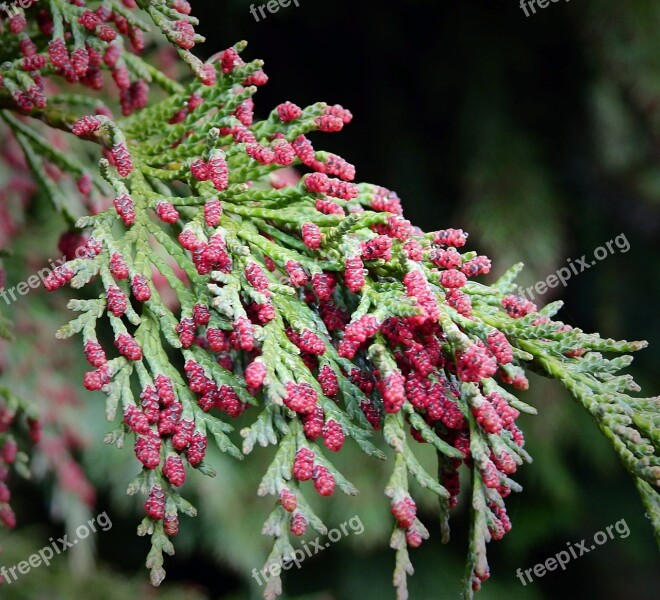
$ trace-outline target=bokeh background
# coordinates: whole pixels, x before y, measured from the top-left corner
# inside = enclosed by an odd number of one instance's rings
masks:
[[[256,97],[256,113],[265,117],[273,106],[288,99],[302,105],[321,100],[350,107],[356,119],[341,135],[327,136],[317,145],[346,157],[358,166],[358,177],[398,191],[409,219],[427,230],[459,226],[471,232],[470,245],[494,259],[494,277],[518,260],[527,263],[521,282],[529,285],[623,233],[631,246],[627,253],[616,252],[543,299],[566,301],[561,320],[608,337],[650,340],[651,347],[638,355],[631,371],[649,395],[659,392],[660,322],[657,311],[660,292],[660,4],[653,0],[580,0],[552,3],[527,18],[515,0],[386,0],[375,2],[301,0],[256,22],[245,0],[191,1],[207,43],[199,50],[206,57],[244,38],[249,41],[247,56],[264,58],[270,82]],[[0,592],[7,599],[250,599],[259,597],[259,587],[249,573],[267,557],[268,541],[259,534],[271,504],[253,493],[271,454],[259,451],[239,465],[220,453],[211,454],[218,478],[192,477],[187,489],[201,516],[183,522],[176,557],[168,561],[168,580],[159,591],[150,589],[143,563],[148,543],[134,535],[141,503],[123,492],[138,470],[130,446],[120,451],[101,442],[108,430],[101,396],[86,395],[78,384],[84,368],[77,342],[56,345],[52,336],[64,319],[65,297],[52,298],[35,291],[14,305],[0,309],[18,322],[19,340],[3,358],[0,382],[29,395],[50,412],[58,434],[46,429],[46,441],[37,457],[34,481],[19,484],[16,505],[21,528],[3,537],[0,564],[13,565],[45,545],[49,537],[74,528],[105,509],[114,526],[59,558],[50,569],[40,568]],[[484,600],[594,597],[608,600],[657,598],[660,581],[658,550],[634,486],[589,418],[559,385],[534,376],[523,400],[539,408],[539,416],[521,418],[533,462],[516,475],[525,492],[507,499],[513,532],[489,547],[492,577],[479,596]],[[387,547],[391,524],[382,491],[388,472],[349,447],[341,453],[339,465],[362,490],[358,499],[333,498],[317,508],[334,526],[358,514],[365,527],[364,534],[348,536],[285,577],[286,598],[316,600],[395,597],[390,583],[394,557]],[[412,554],[417,573],[409,581],[412,600],[457,598],[466,549],[467,515],[464,498],[454,513],[451,544],[442,547],[432,494],[419,493],[421,512],[433,538]],[[631,534],[614,540],[523,588],[515,574],[623,519]],[[26,223],[17,228],[14,249],[33,257],[34,273],[45,256],[56,256],[58,225],[54,217],[50,223]],[[9,281],[25,280],[25,267],[8,257]],[[6,165],[0,168],[0,179],[10,176]]]

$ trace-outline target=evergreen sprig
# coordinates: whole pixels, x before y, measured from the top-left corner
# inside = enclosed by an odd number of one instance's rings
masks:
[[[511,529],[503,498],[522,488],[509,477],[530,457],[515,421],[520,412],[537,412],[513,394],[528,388],[528,369],[559,380],[592,416],[634,478],[658,535],[659,434],[657,398],[639,399],[628,393],[640,391],[630,376],[619,374],[646,343],[609,341],[553,320],[560,302],[541,309],[513,294],[517,265],[491,286],[470,280],[491,271],[488,258],[462,251],[468,235],[454,228],[425,234],[403,218],[397,195],[377,185],[353,183],[355,168],[339,156],[315,150],[306,134],[341,130],[353,117],[342,106],[281,104],[262,121],[254,121],[252,97],[267,80],[261,61],[243,62],[243,41],[203,64],[189,51],[199,39],[185,1],[138,0],[137,4],[175,46],[198,78],[184,85],[168,79],[151,64],[123,50],[123,37],[101,32],[110,22],[138,48],[145,23],[124,3],[103,3],[96,12],[55,0],[45,3],[51,27],[26,22],[1,35],[8,62],[2,69],[1,116],[24,150],[39,182],[61,212],[69,215],[57,186],[45,176],[44,160],[78,181],[86,177],[98,191],[112,189],[114,207],[78,219],[77,226],[88,234],[75,259],[56,269],[46,282],[47,288],[101,286],[99,297],[70,302],[78,317],[58,331],[60,339],[82,334],[86,357],[94,369],[85,375],[85,387],[107,394],[107,419],[123,421],[105,440],[120,447],[131,439],[143,468],[128,492],[146,494],[146,516],[137,533],[151,536],[152,549],[146,562],[155,586],[165,578],[163,554],[173,554],[180,513],[193,517],[196,511],[178,491],[189,467],[214,476],[204,457],[210,436],[222,451],[240,460],[258,446],[278,446],[257,493],[274,497],[277,503],[263,530],[276,541],[267,562],[287,560],[293,551],[288,534],[303,535],[309,524],[322,535],[328,529],[312,509],[303,482],[310,479],[321,496],[358,491],[319,448],[337,452],[350,437],[364,453],[386,459],[375,441],[378,430],[394,455],[392,475],[385,491],[396,521],[390,545],[396,550],[395,584],[400,598],[407,598],[406,576],[414,572],[408,551],[428,537],[408,488],[410,479],[438,495],[444,541],[448,540],[448,514],[459,494],[458,468],[464,463],[470,471],[472,524],[464,595],[469,598],[489,575],[485,544]],[[81,114],[89,103],[62,94],[50,102],[39,94],[41,77],[75,78],[95,86],[95,69],[108,67],[118,85],[124,118],[115,118],[105,105],[95,104],[96,114]],[[95,174],[51,148],[34,125],[14,116],[19,112],[103,146],[104,155]],[[415,443],[431,443],[438,456],[438,475],[427,472],[414,453]],[[153,81],[169,93],[164,100],[147,103],[145,85]],[[25,72],[24,61],[49,47],[49,61]],[[113,330],[114,349],[99,343],[101,321]],[[281,594],[281,580],[274,576],[264,591],[267,599]],[[35,47],[18,59],[18,43],[26,47],[24,30]],[[234,433],[233,421],[243,414],[242,443]],[[294,165],[307,172],[301,178],[288,168]]]
[[[16,524],[16,517],[10,504],[11,494],[7,481],[12,471],[21,477],[27,479],[31,477],[29,464],[30,458],[29,453],[33,444],[39,441],[41,434],[41,424],[33,406],[7,388],[0,386],[0,522],[4,527],[13,528]]]

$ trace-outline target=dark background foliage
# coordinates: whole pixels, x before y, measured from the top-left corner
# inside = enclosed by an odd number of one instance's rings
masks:
[[[631,251],[611,256],[545,299],[565,299],[564,320],[607,336],[648,339],[657,343],[637,358],[635,372],[650,394],[654,392],[653,364],[660,357],[657,308],[660,217],[659,194],[638,184],[641,177],[653,178],[658,150],[654,119],[635,101],[635,85],[653,87],[660,74],[647,59],[659,42],[643,33],[660,14],[652,3],[580,2],[551,4],[528,18],[515,2],[441,2],[429,0],[366,2],[300,2],[256,22],[247,2],[193,3],[210,54],[240,39],[249,40],[248,56],[264,58],[271,82],[257,95],[257,111],[264,115],[275,104],[289,99],[302,105],[320,100],[341,103],[355,114],[354,123],[340,135],[323,137],[322,144],[357,164],[358,179],[376,182],[396,190],[403,199],[408,219],[428,230],[452,225],[472,232],[471,245],[492,255],[498,273],[519,260],[526,262],[525,284],[545,278],[570,258],[578,258],[624,232]],[[651,598],[658,583],[658,557],[633,486],[591,424],[561,389],[535,378],[530,394],[541,416],[528,419],[528,445],[536,462],[521,472],[524,493],[510,500],[514,529],[505,541],[491,545],[494,586],[486,585],[482,598],[497,597],[500,583],[508,597],[531,598],[590,595],[602,598]],[[385,554],[353,554],[341,547],[289,579],[290,590],[325,590],[345,598],[353,580],[363,579],[366,589],[381,590],[392,560]],[[413,598],[453,598],[465,524],[460,513],[453,548],[442,548],[436,538],[420,551],[412,586]],[[530,566],[623,517],[631,527],[631,536],[608,545],[523,589],[514,570]],[[622,75],[612,57],[636,70]]]

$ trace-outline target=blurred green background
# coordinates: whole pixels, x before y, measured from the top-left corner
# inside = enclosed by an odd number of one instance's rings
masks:
[[[649,340],[652,346],[637,357],[632,371],[648,395],[659,392],[660,324],[657,314],[660,280],[660,6],[657,0],[581,0],[553,3],[527,18],[516,2],[407,0],[373,2],[304,0],[256,22],[245,0],[200,1],[191,2],[208,42],[200,51],[208,56],[244,38],[250,42],[246,55],[265,59],[270,82],[256,97],[256,115],[265,116],[275,104],[288,100],[303,105],[321,100],[350,107],[356,119],[342,134],[316,138],[318,147],[340,154],[358,166],[358,179],[378,183],[399,192],[409,219],[423,228],[461,227],[471,232],[470,245],[494,259],[494,277],[518,260],[527,264],[521,283],[529,285],[624,233],[631,250],[613,254],[543,298],[566,300],[561,319],[608,337]],[[137,469],[131,448],[118,451],[101,443],[107,430],[102,397],[85,395],[77,383],[85,367],[77,343],[53,346],[52,335],[64,319],[65,300],[34,293],[4,312],[22,324],[20,340],[9,356],[2,378],[52,408],[57,389],[67,399],[55,408],[58,421],[84,431],[78,448],[72,453],[99,494],[96,506],[87,507],[59,485],[44,455],[33,483],[19,483],[16,507],[22,527],[3,538],[2,564],[11,566],[41,548],[49,538],[106,510],[114,527],[12,585],[0,587],[0,598],[17,599],[120,598],[258,599],[259,588],[249,574],[265,562],[269,542],[259,534],[271,504],[254,493],[271,453],[258,451],[241,464],[212,452],[217,479],[192,476],[186,492],[199,509],[198,519],[183,519],[176,557],[167,562],[168,580],[158,592],[149,587],[143,564],[148,542],[133,535],[140,515],[140,500],[123,495]],[[492,578],[479,595],[484,600],[596,597],[609,600],[657,598],[660,581],[658,551],[633,484],[588,417],[558,385],[534,376],[523,400],[539,408],[539,416],[521,418],[533,463],[516,474],[525,491],[507,500],[513,531],[489,547]],[[391,521],[382,491],[388,472],[349,446],[338,456],[338,464],[362,492],[356,500],[336,497],[317,506],[332,527],[358,514],[365,527],[364,534],[347,536],[285,577],[286,599],[395,598],[391,580],[393,556],[387,547]],[[411,554],[417,571],[410,581],[412,600],[457,598],[466,547],[467,518],[464,498],[454,513],[451,544],[442,547],[432,495],[416,490],[432,539]],[[613,540],[524,588],[516,577],[516,568],[525,569],[625,518],[631,535]],[[57,226],[26,228],[16,244],[28,253],[56,255]],[[8,260],[10,280],[23,280],[17,266]],[[45,236],[42,248],[34,248],[35,235]],[[37,372],[45,382],[23,375]]]

